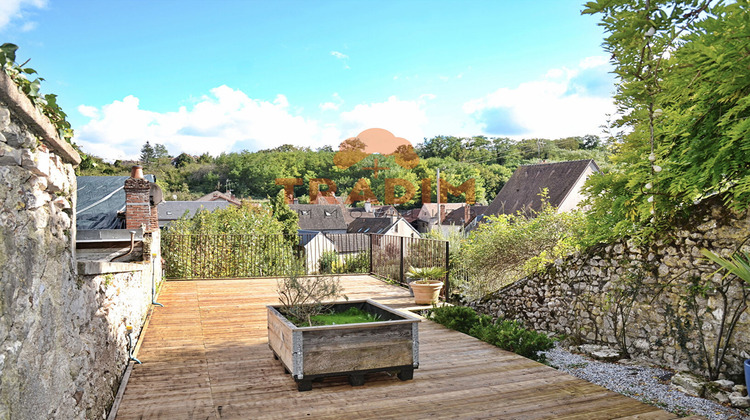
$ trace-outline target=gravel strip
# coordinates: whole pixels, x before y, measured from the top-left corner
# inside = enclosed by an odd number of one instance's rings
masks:
[[[700,415],[712,420],[739,419],[750,419],[750,413],[721,405],[715,402],[685,394],[677,390],[670,382],[673,372],[658,368],[596,361],[581,355],[571,353],[557,346],[553,349],[546,352],[547,361],[551,366],[575,376],[619,393],[656,406],[679,415]]]

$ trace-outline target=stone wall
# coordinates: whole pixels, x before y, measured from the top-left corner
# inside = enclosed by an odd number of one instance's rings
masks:
[[[0,419],[102,418],[110,407],[127,362],[125,324],[131,324],[139,332],[151,300],[151,263],[83,263],[79,274],[75,259],[75,182],[74,168],[80,161],[79,154],[57,136],[56,130],[0,70]],[[158,231],[154,239],[158,248]]]
[[[742,360],[750,357],[750,313],[745,309],[750,302],[748,285],[734,278],[723,278],[714,271],[718,268],[705,260],[701,252],[704,247],[728,258],[737,249],[750,252],[750,213],[732,213],[725,209],[717,197],[696,207],[687,223],[648,246],[636,246],[632,241],[624,241],[596,248],[550,265],[545,272],[521,280],[481,300],[470,304],[479,311],[493,316],[519,320],[529,328],[560,334],[579,344],[604,344],[619,350],[622,356],[629,356],[676,369],[705,374],[719,339],[722,319],[728,325],[734,314],[739,312],[734,336],[726,355],[726,363],[721,370],[727,376],[737,378],[742,372]]]

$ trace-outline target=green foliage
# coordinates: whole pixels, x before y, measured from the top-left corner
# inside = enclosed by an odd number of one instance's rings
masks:
[[[176,221],[172,222],[162,237],[162,247],[167,275],[171,278],[200,278],[245,277],[277,275],[283,274],[296,264],[300,257],[296,251],[297,236],[283,236],[283,225],[273,217],[272,212],[267,208],[244,204],[240,208],[233,206],[212,211],[199,211],[191,218],[184,217]]]
[[[428,318],[451,329],[467,334],[469,334],[473,327],[479,323],[479,315],[471,308],[463,306],[447,306],[437,307],[430,310]]]
[[[274,196],[269,198],[270,203],[273,215],[283,226],[282,231],[285,235],[296,235],[299,228],[298,222],[299,220],[299,215],[286,204],[286,200],[283,188]]]
[[[446,272],[445,268],[441,267],[428,267],[416,268],[412,266],[408,270],[406,274],[407,277],[415,281],[426,280],[444,280]]]
[[[538,352],[550,350],[554,345],[553,340],[543,334],[523,328],[520,324],[514,321],[499,319],[493,323],[491,316],[483,315],[478,315],[472,308],[456,306],[444,306],[431,309],[429,315],[430,319],[452,329],[465,333],[501,348],[531,359],[541,361],[545,361],[545,355]]]
[[[728,259],[723,258],[709,250],[703,248],[702,254],[710,260],[720,266],[720,270],[726,271],[725,277],[726,276],[731,274],[746,282],[750,285],[750,254],[746,253],[735,253]]]
[[[342,273],[368,273],[370,266],[369,255],[365,252],[361,252],[354,255],[347,256],[344,261]]]
[[[398,165],[392,156],[370,156],[348,168],[342,169],[333,164],[334,149],[329,146],[315,150],[286,145],[274,149],[255,152],[226,153],[214,158],[207,154],[201,155],[195,162],[190,155],[182,154],[173,161],[165,157],[169,154],[159,145],[145,144],[141,156],[148,173],[154,174],[167,197],[175,196],[195,198],[219,189],[221,185],[231,185],[234,194],[240,197],[273,197],[283,188],[275,182],[277,178],[302,178],[303,184],[294,188],[295,195],[302,202],[309,200],[309,182],[316,178],[330,179],[336,184],[338,197],[346,197],[360,178],[368,179],[372,190],[380,200],[384,200],[386,178],[399,178],[409,181],[416,189],[414,196],[399,206],[405,209],[421,206],[422,194],[422,178],[430,179],[431,202],[437,200],[436,171],[440,167],[442,180],[457,187],[470,179],[474,179],[476,200],[481,203],[492,200],[519,165],[539,161],[536,149],[526,154],[524,143],[506,139],[493,139],[480,136],[468,138],[438,136],[417,146],[420,156],[420,163],[414,169],[406,169]],[[599,137],[588,136],[554,140],[542,140],[544,157],[549,161],[595,158],[600,165],[606,160],[607,148],[596,146]],[[79,173],[87,175],[126,175],[130,169],[117,162],[109,164],[96,157],[82,164]],[[380,171],[377,178],[373,177],[373,171],[365,168],[372,167],[377,157],[379,167],[389,168]],[[449,202],[464,202],[465,194],[458,196],[448,195]],[[406,190],[398,184],[395,188],[395,197],[402,197]],[[588,141],[592,148],[580,146]]]
[[[461,246],[457,258],[462,266],[457,268],[465,273],[465,279],[460,279],[457,285],[464,296],[471,298],[479,298],[500,288],[524,276],[539,271],[556,259],[569,254],[579,249],[580,239],[579,235],[584,216],[578,212],[570,212],[558,213],[543,194],[541,211],[525,214],[492,216],[471,233],[467,239]]]
[[[309,325],[314,325],[311,318],[322,313],[329,307],[325,301],[332,301],[341,296],[343,289],[338,278],[330,277],[304,277],[302,266],[291,266],[285,277],[278,280],[277,285],[277,292],[283,308],[281,312],[286,316],[293,319],[298,323],[305,322]]]
[[[319,272],[322,274],[330,274],[335,272],[336,266],[339,260],[337,251],[324,251],[319,260]]]
[[[319,272],[322,274],[332,274],[365,273],[369,272],[370,263],[369,258],[369,254],[366,252],[362,252],[352,255],[348,255],[342,260],[339,254],[335,251],[324,251],[318,261],[319,267]]]
[[[169,158],[169,153],[165,146],[161,144],[156,144],[152,147],[149,141],[145,141],[147,142],[142,146],[141,150],[140,159],[141,164],[145,166],[149,166],[154,163],[156,163],[160,159]]]
[[[50,121],[57,130],[60,138],[72,144],[73,131],[66,114],[57,103],[57,95],[51,94],[42,95],[40,92],[41,83],[45,79],[38,77],[31,81],[28,77],[37,74],[36,70],[24,66],[29,60],[19,65],[15,62],[16,58],[17,45],[9,43],[0,44],[0,67],[20,89],[35,106],[41,110],[42,114],[48,117]],[[81,153],[84,160],[86,156]],[[72,145],[77,149],[76,145]]]
[[[600,175],[591,177],[586,188],[589,197],[591,241],[604,241],[623,236],[651,237],[655,233],[674,225],[675,220],[682,217],[690,204],[716,193],[724,193],[726,204],[738,209],[745,208],[750,202],[750,98],[750,57],[747,40],[750,36],[750,3],[746,0],[725,4],[720,1],[685,0],[681,1],[653,0],[646,4],[633,0],[600,0],[587,3],[585,13],[602,14],[602,25],[607,32],[604,47],[612,56],[619,82],[616,101],[623,115],[616,124],[629,132],[615,141],[614,168]]]

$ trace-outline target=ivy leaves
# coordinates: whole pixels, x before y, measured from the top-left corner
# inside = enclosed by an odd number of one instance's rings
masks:
[[[39,77],[31,80],[26,76],[38,75],[37,71],[32,68],[25,67],[29,60],[19,65],[16,62],[16,52],[19,46],[9,43],[5,43],[0,46],[0,67],[29,99],[34,105],[38,107],[45,116],[47,116],[58,131],[58,135],[70,143],[73,136],[73,131],[71,126],[67,119],[67,115],[57,103],[57,95],[53,94],[40,95],[41,82],[46,79]]]

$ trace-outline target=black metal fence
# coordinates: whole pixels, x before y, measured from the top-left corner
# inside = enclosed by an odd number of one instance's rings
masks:
[[[405,275],[410,267],[422,268],[427,267],[442,267],[448,270],[448,256],[449,250],[447,241],[419,238],[372,234],[370,235],[371,243],[371,258],[372,266],[370,273],[405,285],[409,282]],[[449,284],[446,277],[446,293],[448,293]]]
[[[162,237],[162,252],[166,277],[172,279],[197,279],[282,276],[293,270],[307,274],[341,274],[370,273],[403,284],[407,284],[406,273],[410,267],[431,267],[436,266],[448,268],[448,242],[439,240],[372,234],[361,234],[302,233],[295,235],[198,235],[172,234],[166,231]]]

